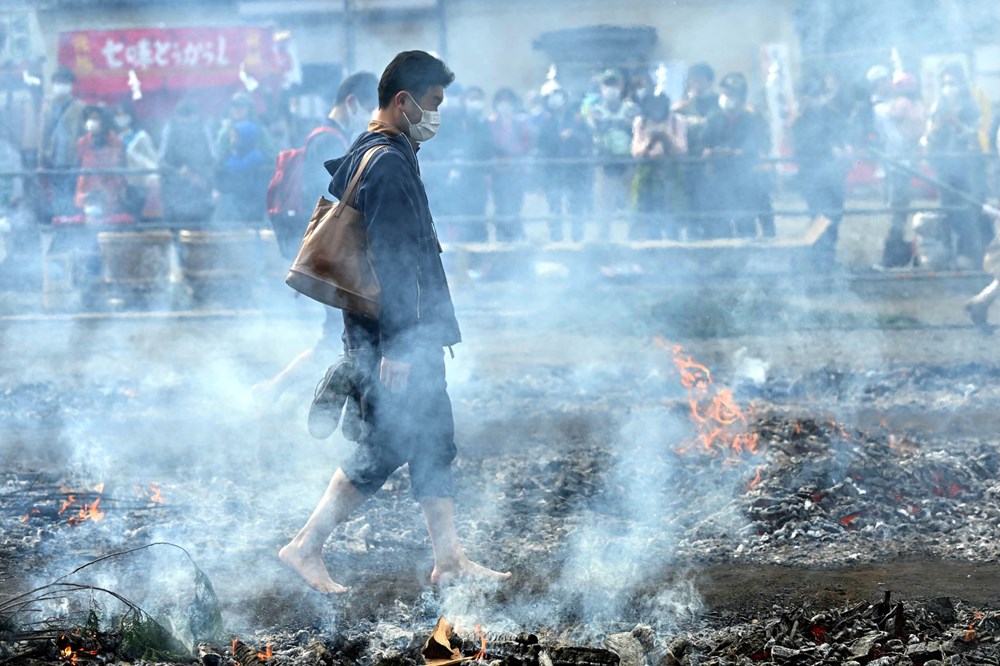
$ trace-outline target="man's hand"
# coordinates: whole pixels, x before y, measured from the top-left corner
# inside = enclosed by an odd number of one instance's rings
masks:
[[[390,392],[397,393],[406,389],[411,368],[410,364],[397,361],[393,361],[385,357],[381,359],[380,372],[380,381]]]

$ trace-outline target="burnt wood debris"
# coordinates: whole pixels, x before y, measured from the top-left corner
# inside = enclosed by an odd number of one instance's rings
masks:
[[[973,435],[976,416],[996,404],[995,370],[971,365],[884,368],[877,371],[818,370],[752,384],[712,376],[716,389],[743,410],[745,424],[721,407],[696,411],[729,419],[744,443],[753,434],[754,450],[690,445],[698,433],[688,392],[669,371],[621,392],[605,391],[595,409],[579,409],[572,378],[557,368],[539,368],[516,385],[480,387],[459,396],[464,410],[508,396],[494,420],[476,422],[480,435],[506,426],[505,410],[517,411],[532,423],[519,449],[469,453],[460,460],[461,473],[486,479],[506,510],[501,516],[462,516],[461,529],[520,571],[517,585],[499,589],[429,588],[422,571],[430,556],[413,513],[398,509],[407,499],[403,479],[392,479],[364,518],[353,521],[327,546],[330,566],[347,572],[359,553],[377,553],[375,568],[354,575],[349,593],[332,604],[294,586],[269,559],[274,543],[234,541],[244,527],[262,534],[285,514],[266,475],[245,474],[245,461],[220,460],[217,467],[159,479],[140,478],[127,463],[101,481],[60,466],[0,473],[0,664],[200,663],[209,666],[392,664],[425,663],[421,652],[442,612],[459,609],[452,645],[464,660],[486,651],[476,662],[516,666],[792,664],[1000,664],[1000,608],[972,591],[995,572],[1000,546],[994,531],[1000,520],[1000,455],[990,439]],[[124,384],[72,392],[55,385],[26,384],[9,389],[0,408],[0,422],[28,438],[33,422],[24,413],[40,409],[56,420],[80,419],[98,411],[112,425],[150,417],[162,396],[155,387],[137,391]],[[636,453],[610,441],[627,417],[607,415],[627,399],[640,431],[656,422],[687,423],[686,442],[652,442],[659,455],[641,461],[643,472],[659,484],[655,510],[638,519],[622,501],[629,483],[612,472]],[[608,526],[590,545],[624,561],[618,581],[595,594],[561,581],[576,552],[569,546],[595,522]],[[910,430],[878,422],[908,402],[919,403],[924,416],[960,420],[952,435]],[[137,544],[183,540],[192,559],[168,545],[115,556]],[[629,556],[645,564],[635,577],[626,571]],[[190,418],[206,418],[210,410],[191,404]],[[945,588],[949,579],[962,579],[964,587]],[[708,500],[705,487],[726,490]],[[479,633],[463,614],[485,625]],[[87,561],[96,564],[60,578]]]

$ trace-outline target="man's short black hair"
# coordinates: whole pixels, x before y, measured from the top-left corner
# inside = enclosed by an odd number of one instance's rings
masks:
[[[700,62],[692,65],[688,71],[688,77],[700,78],[709,82],[710,83],[714,82],[715,76],[714,70],[708,63]]]
[[[423,51],[406,51],[398,54],[387,66],[378,85],[378,100],[380,108],[387,108],[396,94],[405,90],[417,99],[423,96],[431,86],[439,85],[446,87],[454,81],[455,75],[441,60]]]
[[[350,95],[354,95],[365,109],[373,109],[377,101],[377,90],[379,82],[376,76],[370,72],[362,71],[351,75],[342,82],[338,88],[335,101],[336,105],[343,104]]]

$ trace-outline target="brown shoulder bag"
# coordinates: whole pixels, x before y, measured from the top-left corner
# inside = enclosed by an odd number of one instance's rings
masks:
[[[322,197],[318,201],[305,232],[299,251],[286,277],[286,284],[302,294],[327,305],[373,318],[378,318],[380,306],[380,287],[370,252],[363,215],[347,203],[352,201],[365,168],[377,152],[388,149],[382,145],[370,148],[365,154],[339,202],[332,202]]]

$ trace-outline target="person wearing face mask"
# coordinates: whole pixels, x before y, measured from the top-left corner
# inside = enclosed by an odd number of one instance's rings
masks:
[[[479,87],[470,87],[467,92],[457,83],[449,87],[446,103],[441,109],[442,121],[440,130],[434,141],[422,147],[422,158],[437,163],[423,170],[423,177],[430,201],[431,210],[437,220],[443,237],[446,241],[481,243],[489,240],[488,227],[485,220],[488,191],[486,180],[486,168],[481,164],[464,164],[463,162],[488,162],[492,157],[492,132],[484,113],[484,93]]]
[[[220,228],[245,227],[257,228],[261,225],[266,208],[265,201],[266,190],[270,175],[271,164],[264,155],[259,143],[263,128],[257,123],[247,119],[234,124],[230,131],[230,154],[221,157],[216,166],[215,183],[217,202],[212,218],[214,224]]]
[[[323,545],[336,528],[377,491],[397,468],[407,464],[412,492],[421,506],[433,550],[434,566],[429,582],[439,585],[463,576],[503,580],[511,574],[493,571],[471,561],[458,538],[454,517],[452,462],[456,455],[452,408],[445,380],[444,349],[462,341],[417,158],[419,145],[434,138],[440,124],[439,107],[454,75],[443,62],[422,50],[400,52],[386,68],[379,83],[379,108],[367,132],[360,137],[344,160],[328,163],[333,176],[329,190],[336,198],[342,197],[369,150],[376,149],[360,176],[351,205],[364,216],[370,254],[381,289],[379,313],[373,317],[344,310],[344,349],[362,377],[356,380],[363,422],[355,450],[334,474],[323,497],[304,526],[278,554],[280,559],[317,591],[330,594],[347,592],[347,588],[333,579],[322,558]],[[337,579],[354,578],[349,571],[337,571]]]
[[[322,126],[313,131],[306,144],[303,188],[308,201],[303,203],[303,208],[311,211],[319,197],[325,195],[330,176],[323,165],[326,161],[340,157],[346,154],[354,140],[365,132],[377,105],[377,77],[369,72],[361,71],[350,75],[341,82],[336,93],[335,103]]]
[[[448,240],[459,242],[479,243],[488,242],[489,230],[485,219],[489,194],[488,168],[481,164],[493,158],[493,139],[491,126],[487,117],[485,92],[479,86],[471,86],[464,91],[464,104],[461,112],[453,114],[446,122],[458,126],[454,132],[450,155],[456,159],[462,159],[480,164],[453,167],[449,172],[447,199],[444,210],[459,217],[449,230]]]
[[[495,216],[494,220],[496,240],[502,242],[512,242],[525,239],[521,214],[525,193],[525,170],[523,164],[512,164],[508,162],[527,158],[532,146],[530,129],[522,114],[518,112],[516,94],[509,88],[502,88],[495,93],[493,101],[494,113],[490,120],[494,158],[497,162],[492,171],[492,192]]]
[[[623,97],[624,83],[622,76],[614,70],[607,70],[600,79],[600,99],[588,107],[587,119],[592,131],[597,156],[609,162],[601,167],[598,183],[597,209],[600,216],[598,223],[598,235],[603,240],[609,239],[612,219],[627,210],[631,177],[630,166],[622,161],[630,158],[633,123],[639,112],[637,106],[630,100]]]
[[[719,108],[719,94],[714,90],[715,74],[714,69],[704,61],[692,65],[688,70],[686,79],[685,96],[673,106],[673,111],[684,120],[687,130],[688,153],[693,156],[701,156],[705,147],[703,141],[708,116]],[[708,165],[699,161],[691,161],[681,165],[686,196],[692,209],[697,212],[704,212],[712,207],[712,192],[709,185]],[[688,226],[688,237],[697,237],[705,226],[696,222]]]
[[[892,96],[875,104],[874,113],[877,134],[881,142],[880,149],[884,153],[883,166],[885,170],[885,197],[891,210],[890,227],[883,245],[882,258],[876,268],[882,269],[909,266],[913,260],[913,244],[906,237],[913,194],[911,168],[919,161],[922,137],[926,129],[927,116],[918,81],[912,74],[897,70],[892,77]],[[905,168],[896,168],[897,164]]]
[[[640,69],[635,72],[631,79],[629,89],[629,98],[641,109],[644,102],[655,93],[655,86],[653,79],[648,70],[644,69]]]
[[[78,165],[77,142],[84,132],[82,115],[86,104],[72,96],[75,76],[71,70],[62,67],[52,76],[51,95],[43,103],[41,114],[38,152],[39,166],[45,169],[71,169]],[[75,188],[75,178],[71,175],[54,174],[47,177],[48,200],[41,213],[43,219],[49,220],[55,216],[72,216],[76,211],[74,202]]]
[[[632,191],[636,215],[629,233],[630,240],[641,240],[680,239],[681,226],[674,214],[683,209],[683,194],[677,162],[668,158],[687,155],[687,134],[683,119],[671,110],[670,97],[661,92],[647,98],[642,107],[642,115],[636,118],[633,130],[632,154],[639,162],[636,168]]]
[[[568,223],[572,242],[581,242],[584,236],[584,220],[592,205],[592,170],[586,165],[554,164],[545,166],[541,171],[541,175],[550,217],[548,224],[550,240],[557,242],[564,240],[563,227]],[[566,92],[560,88],[555,88],[545,98],[546,112],[541,122],[538,141],[539,156],[545,159],[585,159],[591,155],[593,143],[590,129],[579,110],[579,105],[570,104]]]
[[[944,213],[948,228],[953,237],[957,266],[965,269],[981,267],[985,248],[992,237],[992,223],[983,217],[978,208],[956,194],[951,188],[982,201],[986,193],[986,165],[979,141],[980,111],[971,93],[963,68],[959,64],[943,68],[940,78],[940,96],[931,109],[926,131],[922,141],[936,177],[951,187],[941,189],[941,208],[952,209]]]
[[[244,122],[251,122],[259,127],[259,135],[257,141],[258,148],[266,161],[273,164],[277,154],[274,139],[265,124],[258,118],[254,101],[246,92],[240,91],[233,94],[228,107],[226,116],[221,123],[216,137],[214,154],[224,158],[232,153],[234,136],[232,130],[236,124]]]
[[[711,195],[707,210],[715,210],[717,214],[705,219],[704,235],[709,238],[735,236],[752,237],[757,235],[759,224],[761,236],[775,236],[774,221],[770,196],[770,174],[759,160],[767,155],[770,148],[770,140],[767,122],[760,114],[747,106],[748,88],[746,78],[741,73],[732,73],[724,77],[720,83],[719,108],[710,114],[705,124],[702,155],[705,159],[708,173],[707,186]]]
[[[327,194],[329,175],[324,167],[326,161],[341,157],[349,151],[352,142],[365,131],[377,104],[378,79],[370,72],[358,72],[346,78],[337,89],[336,102],[323,126],[314,130],[306,143],[303,179],[303,195],[302,210],[311,213],[318,198]],[[276,375],[253,386],[252,393],[261,406],[272,405],[288,388],[298,385],[320,360],[336,353],[343,329],[340,312],[325,305],[325,316],[319,340],[312,346],[298,354]],[[308,219],[303,219],[301,229],[305,229]]]
[[[114,127],[125,148],[127,166],[131,169],[153,170],[159,168],[159,156],[151,137],[144,129],[136,127],[134,107],[125,103],[120,103],[113,108]],[[160,203],[159,175],[154,173],[129,175],[126,179],[127,183],[126,206],[129,214],[136,218],[157,218],[162,216],[162,207]]]
[[[77,149],[80,169],[98,169],[122,168],[126,165],[124,146],[112,128],[109,115],[103,106],[87,106],[82,113],[86,134],[77,140]],[[78,176],[75,195],[75,205],[82,210],[88,219],[95,221],[114,221],[125,212],[125,199],[126,185],[124,177],[119,174],[100,173],[96,174],[82,174]]]
[[[848,163],[848,123],[845,114],[835,107],[832,92],[822,77],[814,75],[805,78],[800,88],[799,101],[799,112],[792,126],[792,136],[798,171],[799,188],[805,200],[812,220],[821,215],[830,221],[829,227],[813,248],[813,269],[824,270],[834,268],[836,261],[836,247],[843,213]]]
[[[188,228],[202,224],[210,217],[212,210],[211,194],[213,169],[216,158],[212,151],[213,143],[208,125],[201,116],[198,105],[192,97],[180,102],[165,125],[161,134],[159,160],[162,172],[162,197],[165,219],[171,223],[182,224]]]

